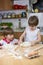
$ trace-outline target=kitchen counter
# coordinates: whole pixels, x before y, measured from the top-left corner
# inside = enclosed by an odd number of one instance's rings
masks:
[[[0,48],[0,54],[2,54],[0,57],[0,65],[43,65],[43,49],[40,50],[40,52],[41,56],[33,59],[29,59],[23,56],[22,58],[15,58],[14,55],[9,52],[9,54],[7,50],[6,53],[4,49],[1,50]],[[34,48],[41,46],[41,44],[37,45],[35,45]]]

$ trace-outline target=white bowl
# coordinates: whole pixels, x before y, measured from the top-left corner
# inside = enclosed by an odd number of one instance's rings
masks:
[[[22,45],[20,46],[26,47],[31,46],[31,43],[29,42],[24,42],[20,44]]]

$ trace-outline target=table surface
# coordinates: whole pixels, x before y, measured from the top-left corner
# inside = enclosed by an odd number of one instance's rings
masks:
[[[0,58],[0,65],[43,65],[43,49],[40,50],[40,52],[41,56],[33,59],[29,59],[25,57],[24,57],[21,59],[16,59],[12,56],[10,55],[6,55],[8,54],[4,51],[3,53],[2,50],[4,49],[0,50],[0,54],[1,52],[2,54],[5,53],[5,55],[1,57]],[[43,45],[43,44],[38,44],[32,47],[35,48],[40,46]]]

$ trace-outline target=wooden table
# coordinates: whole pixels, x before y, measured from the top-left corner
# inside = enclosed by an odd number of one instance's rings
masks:
[[[7,54],[1,57],[0,58],[0,65],[43,65],[43,49],[41,49],[40,52],[40,54],[42,54],[40,57],[32,59],[29,59],[24,57],[21,59],[16,59],[12,56],[8,55]],[[43,44],[37,44],[37,45],[33,47],[35,48],[42,45]],[[0,52],[1,54],[1,50]],[[4,53],[6,53],[5,51]]]

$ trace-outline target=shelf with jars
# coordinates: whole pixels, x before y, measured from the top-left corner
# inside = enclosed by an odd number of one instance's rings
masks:
[[[4,14],[0,13],[0,14],[3,20],[4,19],[11,19],[22,18],[27,18],[27,12],[25,11],[20,12],[22,13],[18,13],[16,14],[15,12],[11,11],[12,12],[9,11],[7,12],[2,13]]]

